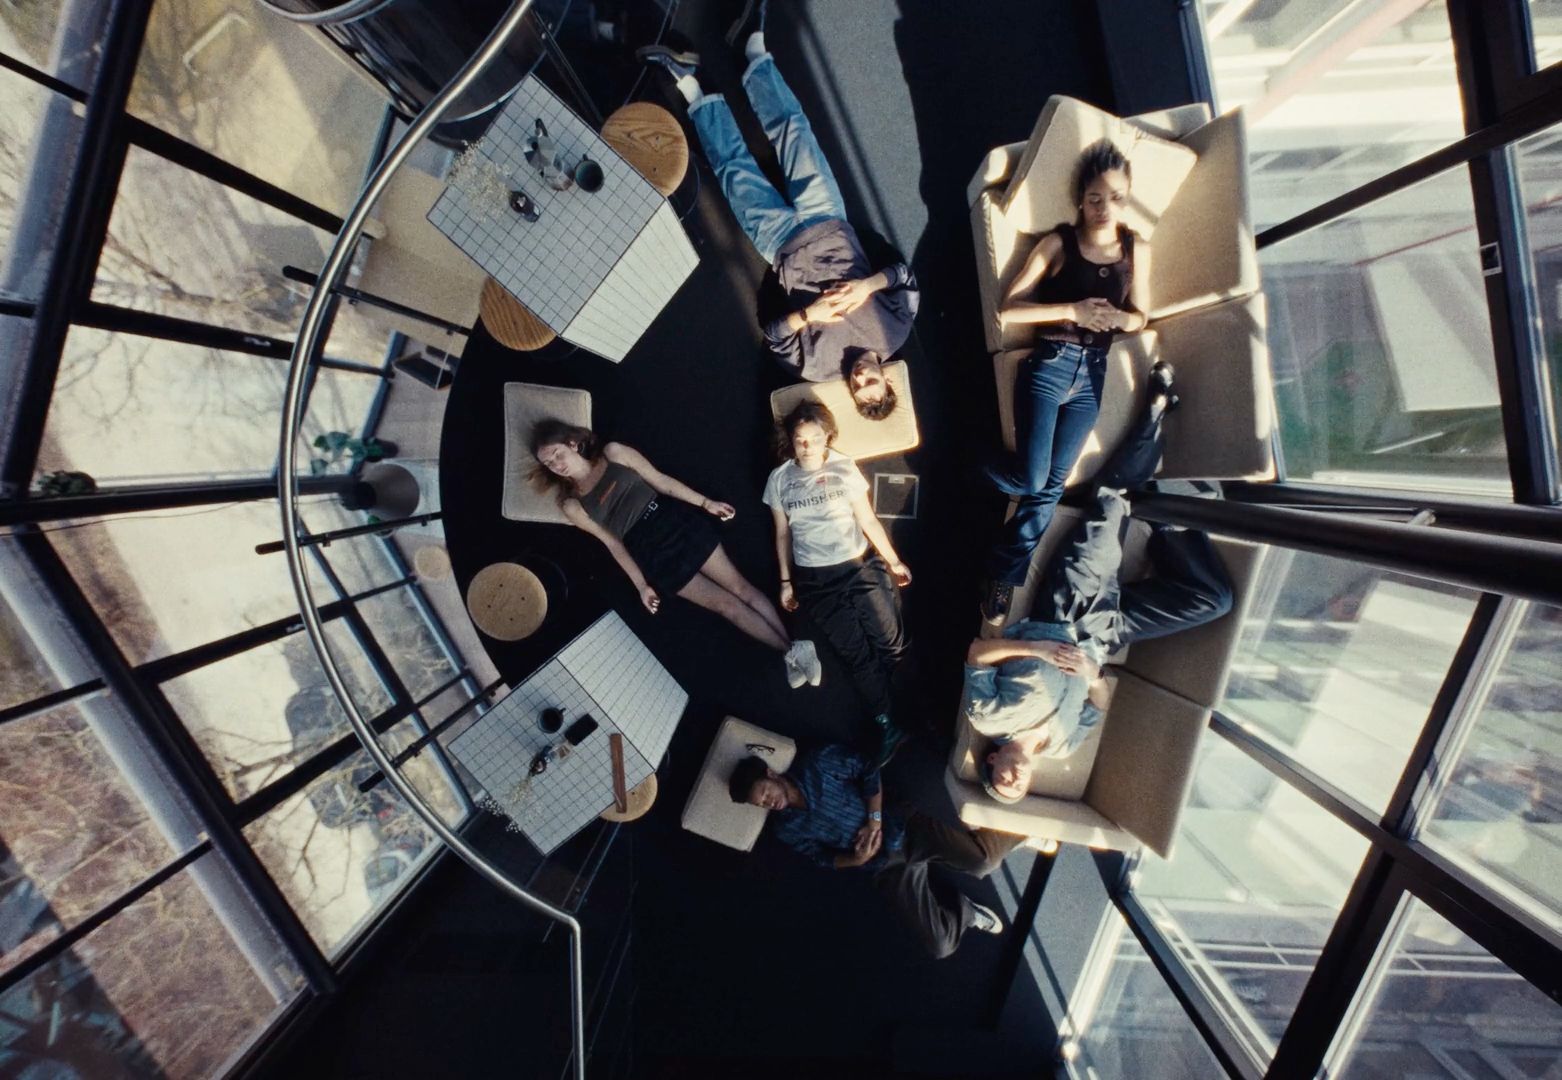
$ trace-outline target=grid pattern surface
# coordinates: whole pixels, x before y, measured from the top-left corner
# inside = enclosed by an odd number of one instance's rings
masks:
[[[663,203],[563,334],[566,339],[610,359],[621,360],[698,265],[698,257],[670,204]]]
[[[664,754],[689,697],[616,614],[608,614],[596,622],[450,744],[455,755],[527,839],[546,856],[613,804],[609,734],[623,733],[626,786],[633,787],[655,771],[655,764]],[[548,706],[563,710],[565,728],[589,714],[600,726],[565,758],[553,761],[542,774],[528,779],[530,764],[539,752],[563,740],[563,732],[546,736],[538,726],[538,716]]]
[[[524,80],[477,147],[477,153],[507,179],[509,187],[523,189],[540,208],[541,219],[533,224],[507,208],[475,204],[474,196],[456,184],[448,185],[429,213],[429,220],[499,283],[553,329],[562,332],[578,314],[664,201],[657,191],[535,77]],[[601,164],[606,178],[600,191],[588,193],[577,186],[562,192],[550,188],[524,157],[539,117],[556,145],[560,166],[569,172],[585,156]]]

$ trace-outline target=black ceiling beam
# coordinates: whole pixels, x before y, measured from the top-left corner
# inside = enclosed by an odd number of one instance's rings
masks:
[[[1237,481],[1223,484],[1224,496],[1230,501],[1326,511],[1373,512],[1410,517],[1424,510],[1434,514],[1434,525],[1562,544],[1562,508],[1533,506],[1435,493],[1410,493],[1371,488],[1300,483],[1257,483]]]
[[[81,521],[119,515],[188,507],[276,499],[277,489],[275,478],[168,485],[128,486],[81,495],[0,499],[0,527],[15,527],[23,524],[59,521]],[[332,495],[355,490],[360,482],[350,475],[299,477],[298,482],[300,495]]]

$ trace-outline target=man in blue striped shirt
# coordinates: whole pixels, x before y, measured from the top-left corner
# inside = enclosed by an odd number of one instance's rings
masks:
[[[966,830],[950,827],[916,812],[907,819],[882,812],[883,792],[878,770],[866,756],[838,744],[799,754],[788,773],[778,774],[757,757],[747,757],[734,769],[729,786],[731,798],[773,811],[776,838],[821,865],[841,869],[865,867],[874,874],[874,882],[933,958],[951,956],[968,928],[999,935],[1004,925],[996,912],[930,880],[929,869],[934,864],[977,877],[987,877],[1024,838],[985,829]]]

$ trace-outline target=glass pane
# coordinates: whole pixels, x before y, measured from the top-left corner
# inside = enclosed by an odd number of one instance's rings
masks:
[[[0,51],[81,89],[87,89],[96,68],[111,4],[103,0],[22,0],[0,4]]]
[[[73,112],[73,103],[22,76],[0,68],[0,297],[33,301],[40,295],[50,260],[80,136],[81,121]],[[15,12],[11,5],[0,4],[0,31]]]
[[[286,364],[279,360],[76,326],[69,334],[40,453],[40,469],[86,471],[102,486],[270,475],[275,464]]]
[[[1220,711],[1259,732],[1303,764],[1373,809],[1384,810],[1466,629],[1476,601],[1476,594],[1437,586],[1350,561],[1272,547],[1265,552]]]
[[[392,666],[414,699],[422,698],[453,678],[457,671],[441,647],[408,588],[400,588],[359,602],[358,607]]]
[[[78,686],[94,678],[97,672],[83,652],[71,626],[10,536],[0,536],[0,709],[18,705],[58,689]]]
[[[1545,68],[1562,60],[1562,0],[1528,0],[1532,36],[1537,70]]]
[[[255,555],[255,545],[280,539],[280,514],[274,499],[120,518],[53,530],[51,540],[133,664],[187,649],[298,612],[283,555]],[[322,603],[333,598],[322,582],[316,586]]]
[[[1217,100],[1222,111],[1241,105],[1247,112],[1252,207],[1257,229],[1282,222],[1463,136],[1463,112],[1454,65],[1446,6],[1441,0],[1423,4],[1360,3],[1350,0],[1203,1],[1203,7]]]
[[[312,29],[292,23],[247,0],[159,0],[153,9],[131,98],[131,113],[333,213],[343,214],[358,192],[387,103],[378,91]]]
[[[1562,1008],[1420,901],[1412,899],[1404,933],[1396,944],[1386,973],[1369,1004],[1364,1025],[1340,1068],[1330,1074],[1350,1080],[1438,1080],[1516,1080],[1523,1077],[1552,1077],[1562,1074]]]
[[[289,340],[293,339],[312,290],[283,277],[285,265],[318,271],[333,238],[323,231],[153,153],[132,147],[128,153],[92,295],[101,302]],[[377,364],[383,358],[388,337],[353,310],[344,306],[333,328],[327,355]]]
[[[376,770],[361,750],[340,767],[244,829],[251,844],[322,949],[333,955],[346,946],[367,920],[405,884],[411,872],[433,853],[438,841],[389,783],[383,782],[365,794],[357,785]],[[405,767],[420,789],[453,806],[455,798],[442,775],[424,754]],[[392,751],[417,735],[409,722],[402,722],[385,744]]]
[[[1553,425],[1562,414],[1562,125],[1557,125],[1518,144],[1513,152],[1526,218],[1526,226],[1543,350],[1549,368]],[[1562,0],[1557,0],[1552,25],[1562,31]],[[1562,33],[1550,39],[1562,50]]]
[[[8,1077],[119,1079],[123,1078],[202,1078],[226,1074],[235,1057],[260,1035],[297,991],[300,976],[287,968],[259,974],[202,894],[209,882],[225,868],[209,855],[138,900],[66,952],[0,996],[0,1073]],[[274,947],[266,950],[269,960],[280,956]]]
[[[1472,197],[1467,171],[1461,166],[1264,250],[1260,254],[1269,309],[1269,331],[1284,465],[1289,479],[1456,491],[1511,499],[1486,297],[1479,265]]]
[[[234,799],[241,800],[275,781],[333,741],[350,732],[349,724],[305,635],[301,631],[279,641],[238,654],[162,684],[165,693]],[[345,624],[339,618],[324,624],[332,652],[353,693],[353,699],[371,718],[389,708],[392,702]],[[244,686],[243,695],[234,695],[234,686]]]
[[[370,410],[385,380],[375,376],[321,367],[316,373],[300,433],[300,450],[311,448],[314,438],[329,432],[339,432],[355,437],[360,436],[369,418]],[[309,466],[306,459],[299,473],[306,476]]]
[[[107,725],[123,732],[129,723],[110,698],[100,695],[0,726],[0,972],[12,967],[67,929],[125,892],[180,853],[168,841],[97,735]]]
[[[1364,839],[1218,736],[1207,733],[1171,861],[1146,856],[1135,888],[1161,929],[1258,1060],[1268,1060],[1287,1024],[1368,847]]]
[[[1562,651],[1562,608],[1531,605],[1504,651],[1477,718],[1436,800],[1424,835],[1433,845],[1482,866],[1510,891],[1554,926],[1562,909],[1559,885],[1562,881],[1562,672],[1557,663]]]
[[[1120,917],[1114,917],[1105,932],[1116,935],[1117,943],[1100,1001],[1078,1041],[1079,1055],[1071,1064],[1070,1074],[1107,1078],[1137,1078],[1141,1080],[1185,1080],[1192,1077],[1214,1077],[1222,1075],[1222,1068],[1141,945]]]

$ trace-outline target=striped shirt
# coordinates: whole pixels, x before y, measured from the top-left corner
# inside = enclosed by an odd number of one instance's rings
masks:
[[[857,831],[868,821],[865,801],[881,791],[879,772],[865,756],[843,745],[828,745],[813,751],[801,753],[785,776],[800,788],[806,805],[774,812],[776,838],[822,866],[833,866],[836,855],[851,853]],[[883,865],[887,852],[900,850],[904,843],[904,821],[886,812],[883,821],[883,842],[880,852],[864,866],[873,870]]]

